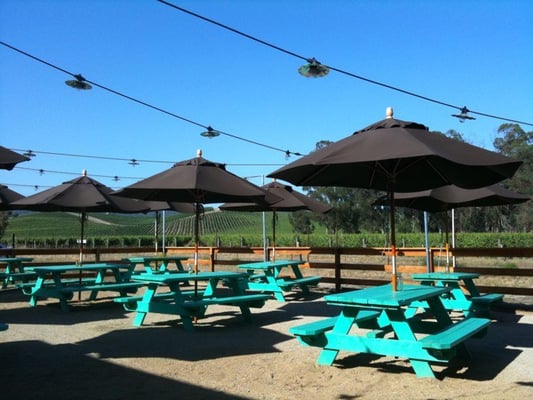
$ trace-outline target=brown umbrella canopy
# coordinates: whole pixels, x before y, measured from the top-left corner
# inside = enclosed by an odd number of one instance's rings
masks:
[[[486,187],[475,189],[466,189],[460,188],[454,185],[448,185],[443,187],[417,192],[395,193],[394,198],[395,206],[416,209],[431,212],[445,211],[456,208],[467,207],[476,207],[495,206],[511,204],[518,204],[530,200],[529,196],[514,192],[499,185],[493,185]],[[375,204],[386,204],[389,200],[381,197]]]
[[[272,195],[267,197],[263,203],[226,203],[220,206],[221,210],[236,211],[288,211],[307,210],[319,213],[325,213],[331,210],[332,207],[307,196],[295,190],[290,186],[279,183],[274,181],[261,187],[268,193]]]
[[[204,159],[201,155],[195,158],[176,163],[173,167],[115,192],[119,196],[130,197],[150,201],[158,201],[196,203],[204,204],[241,201],[260,202],[264,200],[265,194],[260,188],[226,170],[225,165]]]
[[[63,211],[86,212],[106,212],[135,213],[148,211],[149,207],[144,202],[120,197],[112,195],[114,190],[87,176],[85,170],[83,175],[79,177],[22,199],[13,203],[13,206],[20,209],[39,211]]]
[[[430,133],[426,126],[416,123],[397,120],[391,117],[370,126],[295,161],[268,175],[301,186],[338,186],[375,189],[384,191],[409,192],[429,189],[452,184],[465,188],[475,188],[487,186],[511,177],[521,165],[521,161],[437,134]]]
[[[0,185],[0,210],[6,210],[11,209],[11,203],[24,198],[24,196],[10,189],[6,186],[4,185]]]
[[[9,170],[13,169],[17,163],[30,160],[31,159],[20,154],[10,150],[0,145],[0,169],[4,169]]]
[[[388,109],[387,118],[356,132],[352,135],[291,163],[273,172],[268,176],[285,180],[296,185],[321,186],[334,186],[377,189],[388,192],[390,199],[391,255],[392,253],[393,286],[396,290],[396,264],[394,202],[394,192],[407,192],[423,190],[453,184],[465,188],[475,188],[487,186],[511,177],[521,165],[520,161],[437,134],[431,134],[426,126],[416,123],[392,119],[392,109]]]

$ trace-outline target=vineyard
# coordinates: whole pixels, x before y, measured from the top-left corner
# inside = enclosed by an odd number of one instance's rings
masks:
[[[10,217],[9,222],[0,243],[20,247],[75,247],[80,234],[80,222],[79,215],[72,213],[49,212],[51,213],[28,213]],[[155,234],[155,214],[128,215],[95,213],[90,214],[86,224],[85,237],[89,246],[130,246],[153,245]],[[262,212],[223,212],[216,210],[207,210],[200,218],[200,242],[206,246],[262,246],[263,241],[262,229],[263,225]],[[366,232],[355,234],[343,234],[329,235],[323,226],[315,226],[314,232],[309,235],[295,234],[288,220],[288,213],[278,213],[276,224],[276,246],[350,247],[388,247],[388,235],[381,233]],[[533,233],[465,233],[461,232],[456,235],[458,247],[533,247]],[[165,221],[166,243],[170,246],[188,245],[192,242],[194,227],[194,216],[168,212]],[[423,233],[405,233],[397,232],[397,244],[401,247],[423,247],[425,243]],[[441,232],[429,234],[430,247],[443,247],[445,243],[445,235]],[[265,227],[268,240],[272,245],[272,213],[265,213]],[[158,235],[160,241],[162,234],[162,221],[160,221]]]

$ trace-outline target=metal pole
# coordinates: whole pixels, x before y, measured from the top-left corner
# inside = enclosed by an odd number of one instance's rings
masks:
[[[162,251],[166,256],[166,235],[165,237],[166,231],[166,212],[164,209],[162,212]]]
[[[262,213],[262,224],[263,244],[263,251],[264,257],[263,261],[268,261],[268,244],[266,232],[266,213],[264,210]],[[262,186],[264,186],[264,175],[261,175],[262,181]]]
[[[452,249],[455,249],[456,245],[455,228],[455,209],[452,209],[451,217],[452,219]],[[456,258],[454,254],[452,257],[452,265],[454,270],[455,270],[456,264]]]

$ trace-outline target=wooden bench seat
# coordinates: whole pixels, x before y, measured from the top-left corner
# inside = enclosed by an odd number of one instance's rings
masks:
[[[135,296],[127,296],[114,298],[113,301],[118,303],[123,304],[124,309],[128,311],[135,311],[137,308],[137,302],[142,300],[144,296],[142,295]],[[173,292],[168,292],[164,293],[156,293],[153,297],[153,299],[160,300],[173,300],[175,293]],[[190,296],[195,294],[194,289],[189,291],[181,291],[182,296]],[[202,294],[202,291],[197,291],[196,294]]]
[[[323,347],[326,341],[324,333],[328,331],[332,330],[338,318],[336,315],[335,317],[331,317],[296,326],[289,328],[289,332],[294,335],[297,336],[300,342],[305,345]],[[379,317],[380,311],[363,310],[357,315],[356,322],[357,324],[375,320]]]
[[[306,286],[310,286],[317,285],[321,279],[321,277],[319,276],[311,276],[309,277],[300,278],[292,279],[291,278],[278,280],[277,282],[278,286],[285,289],[286,288],[288,289],[294,286],[304,285]]]
[[[502,301],[504,296],[503,294],[493,293],[486,293],[488,294],[483,294],[479,296],[475,296],[470,298],[471,301],[475,304],[489,304]]]
[[[471,337],[483,335],[491,322],[489,319],[481,318],[467,318],[450,326],[439,332],[426,336],[419,341],[423,348],[437,350],[449,350]]]
[[[1,274],[0,277],[5,278],[3,279],[8,278],[13,281],[17,280],[21,280],[34,278],[37,276],[36,273],[32,272],[18,272],[20,273]]]
[[[63,287],[58,290],[61,292],[66,292],[89,291],[124,291],[130,289],[137,289],[145,285],[144,283],[138,282],[129,282],[111,283],[105,283],[81,285],[72,285]]]

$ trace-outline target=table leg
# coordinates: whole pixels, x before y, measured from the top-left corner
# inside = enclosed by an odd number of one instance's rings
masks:
[[[393,330],[397,339],[413,342],[417,340],[415,335],[409,323],[405,318],[404,310],[400,309],[396,309],[392,310],[384,310],[391,324]],[[422,377],[427,377],[436,378],[429,362],[421,360],[409,359],[411,365],[417,376]],[[444,308],[441,309],[445,312]]]
[[[354,309],[350,307],[345,307],[341,312],[333,328],[333,333],[338,334],[347,335],[351,328],[355,320],[358,310]],[[321,352],[317,360],[317,365],[332,365],[339,352],[339,350],[327,348],[327,343]]]

